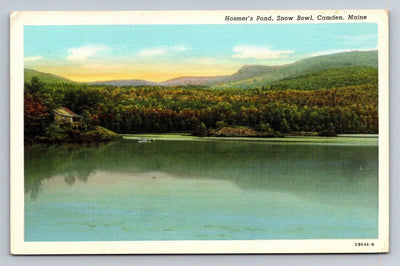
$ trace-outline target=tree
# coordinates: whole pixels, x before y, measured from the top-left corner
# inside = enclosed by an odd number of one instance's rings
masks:
[[[26,93],[33,94],[35,94],[39,92],[43,89],[43,84],[39,79],[38,77],[34,76],[31,79],[30,85],[29,83],[25,83],[25,85]]]
[[[193,133],[193,135],[198,136],[206,136],[207,134],[207,128],[206,126],[202,121],[196,128]]]

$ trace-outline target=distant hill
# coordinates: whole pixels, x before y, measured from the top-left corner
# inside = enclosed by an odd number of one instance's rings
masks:
[[[30,82],[33,76],[34,77],[35,76],[39,78],[41,81],[46,82],[61,82],[74,83],[74,81],[55,75],[38,71],[31,69],[24,68],[24,81],[26,82]]]
[[[199,85],[203,85],[205,86],[212,85],[220,81],[221,76],[217,76],[213,77],[181,77],[168,80],[161,82],[154,82],[143,80],[134,79],[132,80],[117,80],[105,81],[89,82],[86,84],[93,85],[98,85],[121,86],[163,86],[167,87],[174,86]]]
[[[325,55],[317,56],[304,59],[290,64],[274,66],[256,65],[246,65],[241,68],[235,73],[231,75],[206,77],[182,77],[173,79],[158,83],[159,86],[170,86],[193,85],[211,86],[217,88],[233,87],[234,88],[248,88],[265,86],[274,83],[278,81],[308,76],[309,79],[314,73],[320,75],[322,71],[344,68],[348,69],[352,68],[351,74],[356,76],[358,71],[364,70],[356,67],[378,68],[378,54],[376,50],[370,51],[354,51]],[[338,72],[343,76],[344,72],[334,71],[329,74],[338,74]],[[350,80],[357,82],[353,78]],[[334,78],[332,75],[330,79]],[[347,85],[354,85],[353,83]]]
[[[87,84],[92,85],[101,85],[116,86],[120,87],[125,86],[158,86],[160,85],[156,82],[154,82],[143,80],[139,80],[135,79],[133,80],[121,80],[103,81],[91,82],[87,82]]]
[[[222,83],[240,80],[246,79],[252,77],[263,74],[269,71],[269,70],[278,67],[264,66],[243,66],[239,71],[231,75],[216,76],[204,77],[200,76],[188,77],[180,77],[172,79],[158,83],[158,85],[163,86],[183,86],[190,85],[207,86],[211,86]]]
[[[264,87],[272,85],[283,88],[311,89],[326,88],[364,84],[377,82],[378,53],[375,49],[370,51],[354,51],[311,57],[292,63],[284,65],[273,66],[257,65],[245,65],[232,75],[203,77],[181,77],[161,82],[154,82],[143,80],[121,80],[90,82],[85,83],[91,85],[130,86],[186,86],[190,85],[203,86],[208,86],[214,88],[245,88]],[[36,76],[43,81],[51,82],[74,82],[58,76],[29,69],[25,69],[25,80],[29,82],[32,76]]]
[[[289,77],[276,82],[270,83],[268,86],[275,89],[293,89],[310,90],[336,88],[355,85],[374,84],[378,84],[378,73],[377,68],[369,67],[340,67],[342,68],[337,68],[319,71],[308,74],[293,77]]]
[[[207,86],[212,85],[216,83],[218,83],[225,79],[229,77],[230,76],[219,76],[203,77],[199,77],[193,76],[195,77],[181,77],[172,79],[158,83],[161,86],[175,86],[196,85],[200,85]]]
[[[258,86],[264,86],[286,79],[309,76],[309,77],[322,71],[344,68],[354,68],[353,71],[358,70],[357,67],[378,68],[378,56],[377,51],[354,51],[352,52],[348,52],[312,57],[301,60],[290,64],[278,66],[244,66],[236,73],[230,76],[227,81],[213,85],[216,87],[221,87],[248,88]]]
[[[352,85],[363,84],[377,81],[378,54],[376,50],[370,51],[355,51],[324,55],[307,58],[290,64],[274,66],[256,65],[245,65],[232,75],[204,77],[181,77],[157,83],[160,86],[180,86],[191,85],[210,86],[216,88],[247,88],[267,86],[271,84],[278,83],[287,87],[302,88],[306,85],[307,89],[318,89],[322,86],[327,88],[341,84]]]

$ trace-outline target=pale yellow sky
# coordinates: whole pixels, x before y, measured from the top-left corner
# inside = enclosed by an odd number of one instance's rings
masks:
[[[190,66],[183,64],[177,64],[168,66],[158,65],[143,65],[141,66],[117,65],[88,64],[75,67],[67,66],[39,66],[34,68],[35,70],[60,76],[74,81],[81,82],[103,81],[112,80],[117,80],[138,79],[157,82],[163,81],[179,77],[190,76],[210,76],[229,75],[234,73],[241,67],[234,65],[235,66],[206,65]]]

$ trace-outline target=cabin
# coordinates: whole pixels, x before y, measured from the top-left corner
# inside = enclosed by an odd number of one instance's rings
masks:
[[[57,124],[71,124],[69,125],[73,128],[79,128],[82,124],[82,116],[76,114],[72,111],[65,107],[60,107],[55,110],[54,111],[54,122]]]

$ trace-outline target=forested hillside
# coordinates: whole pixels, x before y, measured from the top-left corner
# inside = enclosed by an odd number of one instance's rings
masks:
[[[261,132],[273,133],[306,132],[318,132],[327,134],[346,133],[378,133],[378,117],[377,106],[378,96],[376,84],[370,84],[337,88],[306,91],[298,90],[252,89],[247,90],[235,89],[220,90],[180,87],[169,89],[158,87],[124,88],[93,86],[74,84],[50,84],[38,83],[39,87],[30,87],[25,94],[25,133],[27,137],[32,137],[50,134],[49,130],[53,119],[53,110],[60,106],[65,106],[84,117],[85,123],[92,125],[99,125],[120,133],[169,132],[196,132],[200,135],[206,135],[209,128],[243,126],[253,128]]]
[[[24,78],[25,82],[30,82],[33,77],[36,77],[43,82],[60,82],[69,83],[69,82],[73,83],[73,81],[66,79],[66,78],[55,75],[49,73],[45,73],[31,69],[26,69],[25,67],[24,72]]]
[[[218,135],[218,129],[230,136],[234,128],[241,134],[270,137],[291,134],[315,134],[330,136],[340,133],[378,133],[378,72],[376,67],[350,65],[333,68],[316,67],[314,58],[311,63],[306,60],[312,68],[304,67],[304,71],[266,84],[261,81],[265,73],[261,75],[261,80],[246,80],[247,85],[238,88],[238,82],[230,87],[204,86],[124,86],[90,85],[66,81],[39,74],[25,81],[24,104],[25,138],[30,140],[59,138],[67,135],[72,139],[77,135],[82,135],[82,131],[101,126],[119,133],[155,133],[188,132],[198,135]],[[80,129],[61,128],[53,124],[54,116],[53,111],[62,105],[81,115],[85,126]],[[372,59],[367,59],[365,65],[374,64]],[[333,55],[327,62],[334,64]]]
[[[355,69],[370,68],[377,69],[378,65],[378,55],[376,50],[372,51],[357,51],[317,56],[304,59],[290,64],[278,66],[243,66],[238,72],[233,75],[226,81],[215,85],[215,87],[224,88],[251,88],[257,86],[266,86],[282,80],[293,79],[303,76],[314,76],[317,72],[339,69],[344,69],[348,68]],[[336,76],[332,76],[331,78],[336,78]]]

